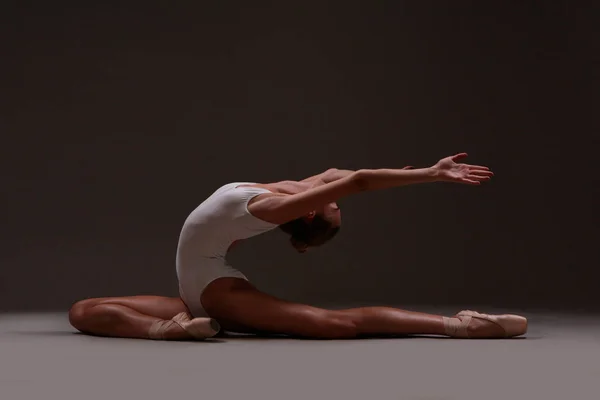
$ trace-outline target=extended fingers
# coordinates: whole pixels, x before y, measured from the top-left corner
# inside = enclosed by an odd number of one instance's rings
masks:
[[[472,185],[480,185],[481,182],[480,181],[475,179],[464,178],[460,180],[460,184],[461,183]]]
[[[489,176],[484,176],[472,175],[468,175],[466,178],[466,179],[476,181],[482,182],[484,181],[488,181],[492,178]]]
[[[480,184],[478,183],[489,181],[491,178],[492,174],[473,173],[469,173],[461,180],[465,183],[472,184]]]
[[[479,184],[482,182],[489,181],[494,175],[494,173],[490,171],[486,167],[486,169],[471,168],[469,167],[463,179],[463,183],[472,184]]]
[[[479,165],[459,164],[459,168],[461,171],[463,176],[459,180],[461,183],[473,185],[478,185],[489,180],[495,175],[488,167]],[[467,157],[467,153],[460,153],[451,157],[452,161],[457,161]]]
[[[465,165],[471,170],[480,170],[489,171],[489,168],[485,166],[474,165],[464,164]]]
[[[495,174],[491,171],[487,170],[476,170],[478,169],[472,170],[470,168],[469,173],[469,175],[477,176],[482,177],[491,177]]]

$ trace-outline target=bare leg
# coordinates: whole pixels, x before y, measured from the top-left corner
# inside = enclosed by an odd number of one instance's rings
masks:
[[[400,335],[446,335],[446,329],[443,316],[410,311],[387,307],[365,307],[343,310],[341,312],[346,313],[351,320],[355,321],[359,335],[364,335],[368,336],[385,334]],[[502,337],[504,333],[503,329],[497,325],[491,325],[483,321],[474,319],[469,325],[469,334],[471,338],[482,337]]]
[[[149,338],[149,331],[154,323],[164,321],[165,323],[179,313],[187,312],[187,308],[181,299],[156,296],[132,296],[130,297],[100,298],[82,300],[74,304],[69,313],[69,321],[75,328],[84,333],[101,336],[107,336],[129,338]],[[165,332],[165,339],[178,340],[190,339],[191,335],[177,324],[172,324]]]
[[[316,338],[353,338],[363,336],[422,334],[445,335],[444,317],[440,316],[386,307],[369,307],[340,310],[326,310],[306,305],[288,302],[260,292],[246,281],[234,278],[221,278],[211,283],[204,292],[201,299],[203,306],[210,316],[216,319],[225,330],[241,332],[257,331]],[[470,337],[501,337],[503,333],[502,329],[492,324],[485,324],[475,320],[469,327]]]

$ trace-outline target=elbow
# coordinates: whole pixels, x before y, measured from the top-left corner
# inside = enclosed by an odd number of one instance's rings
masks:
[[[339,171],[339,169],[335,168],[329,168],[322,174],[324,177],[328,177],[335,176]]]
[[[370,171],[365,169],[361,169],[354,172],[350,177],[350,179],[355,189],[359,192],[361,192],[369,190],[370,184],[370,175],[371,177]]]
[[[320,175],[319,178],[325,184],[336,180],[339,179],[338,174],[339,170],[336,168],[329,168]]]

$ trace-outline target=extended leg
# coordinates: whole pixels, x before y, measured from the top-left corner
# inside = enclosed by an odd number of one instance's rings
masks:
[[[408,311],[387,307],[367,307],[342,310],[327,310],[301,304],[284,301],[263,293],[259,291],[246,281],[234,278],[222,278],[211,283],[204,292],[201,299],[204,308],[210,316],[216,319],[225,330],[246,332],[250,330],[316,338],[351,338],[364,336],[422,334],[447,335],[447,323],[449,319],[442,316]],[[504,337],[504,332],[501,327],[473,317],[467,329],[470,337]]]
[[[73,305],[69,313],[70,323],[81,332],[94,335],[129,338],[180,340],[192,339],[194,335],[187,328],[190,324],[187,307],[180,298],[174,298],[155,296],[131,296],[129,297],[101,298],[86,299],[78,302]],[[211,326],[209,319],[193,319],[192,328],[199,326],[202,328]]]

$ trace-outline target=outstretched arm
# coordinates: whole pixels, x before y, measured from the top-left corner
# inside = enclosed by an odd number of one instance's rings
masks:
[[[301,181],[307,183],[312,183],[311,187],[316,187],[333,182],[338,180],[350,176],[357,171],[344,169],[331,168],[320,174],[312,176]],[[412,166],[407,166],[401,169],[403,170],[412,169]]]
[[[307,178],[302,180],[301,182],[310,183],[324,184],[332,182],[340,179],[350,175],[356,171],[350,170],[340,169],[334,168],[330,168],[324,172]]]
[[[493,175],[489,168],[484,166],[466,164],[457,162],[467,157],[467,153],[460,153],[453,156],[443,158],[434,165],[428,168],[406,170],[386,169],[381,169],[361,170],[357,171],[357,179],[362,190],[376,190],[413,184],[435,182],[448,182],[475,185],[479,185],[481,182],[488,181]]]
[[[250,204],[248,208],[250,212],[259,218],[273,223],[282,224],[302,216],[327,204],[356,193],[428,182],[450,182],[477,185],[490,179],[493,174],[488,167],[456,163],[467,156],[466,152],[442,159],[432,167],[416,169],[371,169],[363,169],[349,173],[343,172],[344,176],[321,185],[316,184],[308,190],[292,195],[280,195],[266,196]],[[323,181],[333,178],[321,177]]]

